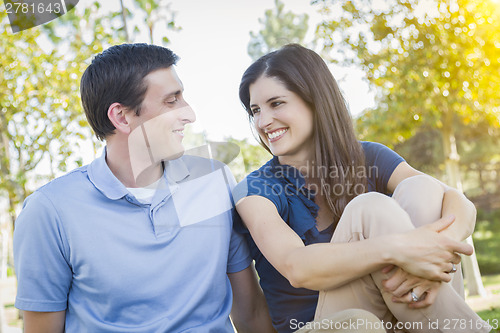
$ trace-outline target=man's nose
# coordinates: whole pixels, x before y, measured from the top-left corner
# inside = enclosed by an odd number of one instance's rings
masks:
[[[193,109],[186,103],[187,104],[180,109],[179,110],[180,114],[179,115],[181,119],[184,123],[192,123],[196,121],[196,116]]]

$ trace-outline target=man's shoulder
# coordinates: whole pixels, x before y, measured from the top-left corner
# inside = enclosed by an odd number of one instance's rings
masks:
[[[76,200],[80,196],[85,185],[85,179],[87,179],[86,170],[86,166],[84,166],[73,170],[55,179],[40,187],[26,198],[23,205],[23,211],[29,208],[30,211],[58,209],[55,207],[64,207],[69,206],[72,198]]]
[[[74,169],[67,173],[52,180],[46,184],[37,189],[36,192],[42,193],[51,197],[60,194],[65,193],[69,190],[73,191],[74,190],[79,187],[82,186],[87,178],[87,169],[88,165],[87,165]]]
[[[229,171],[227,165],[220,161],[203,157],[192,155],[184,155],[179,159],[185,164],[189,171],[191,177],[199,177],[210,174],[216,171],[221,169],[225,169]]]
[[[197,165],[208,166],[212,166],[224,167],[225,165],[224,163],[218,160],[194,155],[184,155],[180,158],[186,165],[191,166]]]

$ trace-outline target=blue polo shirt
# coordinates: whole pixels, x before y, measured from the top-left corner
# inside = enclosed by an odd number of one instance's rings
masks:
[[[240,235],[232,231],[233,204],[230,192],[235,182],[227,168],[222,163],[188,155],[166,163],[162,181],[150,204],[141,204],[112,173],[106,164],[104,151],[102,157],[43,186],[26,199],[23,209],[16,222],[14,237],[14,255],[18,286],[15,307],[30,311],[66,311],[66,332],[135,332],[233,332],[229,317],[232,304],[232,293],[227,273],[242,271],[252,262],[246,244]]]
[[[260,168],[253,172],[237,185],[233,192],[235,202],[246,196],[257,195],[267,198],[276,206],[278,212],[282,218],[301,238],[305,245],[330,242],[334,230],[333,224],[325,230],[319,231],[316,227],[316,219],[319,207],[314,201],[314,194],[307,190],[305,180],[299,170],[289,165],[281,165],[276,156]],[[261,253],[242,221],[238,218],[235,222],[235,229],[245,234],[252,256],[255,260],[255,266],[260,278],[260,283],[266,297],[274,327],[280,332],[294,332],[291,328],[291,321],[306,323],[313,320],[318,298],[318,291],[301,288],[294,288],[285,277],[278,272]],[[399,155],[382,144],[371,142],[361,142],[365,155],[366,165],[364,169],[367,177],[367,190],[387,193],[387,183],[395,168],[404,160]]]

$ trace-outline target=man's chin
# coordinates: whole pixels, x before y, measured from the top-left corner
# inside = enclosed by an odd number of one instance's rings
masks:
[[[164,161],[174,160],[179,158],[182,157],[185,151],[184,147],[183,149],[180,150],[173,153],[170,153],[163,158],[161,159]]]

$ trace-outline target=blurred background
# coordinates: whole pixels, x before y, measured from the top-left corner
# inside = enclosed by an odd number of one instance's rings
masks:
[[[394,149],[413,166],[463,191],[475,204],[478,210],[476,230],[469,242],[475,245],[476,255],[463,260],[469,304],[485,319],[500,321],[500,38],[500,0],[280,0],[218,0],[201,2],[196,0],[114,0],[100,1],[82,0],[73,10],[49,23],[16,33],[11,29],[4,5],[0,5],[0,333],[22,329],[21,316],[13,306],[15,294],[15,275],[12,256],[12,233],[15,219],[25,198],[38,187],[74,168],[89,163],[102,152],[103,144],[95,139],[84,117],[79,97],[79,79],[94,55],[112,45],[127,42],[144,42],[167,46],[181,57],[176,69],[185,87],[185,97],[197,113],[197,120],[186,133],[185,142],[188,149],[213,142],[232,142],[240,147],[240,155],[229,164],[238,181],[272,157],[256,142],[238,98],[238,85],[244,70],[258,57],[287,43],[296,42],[313,49],[322,55],[342,89],[360,139],[380,142]]]

